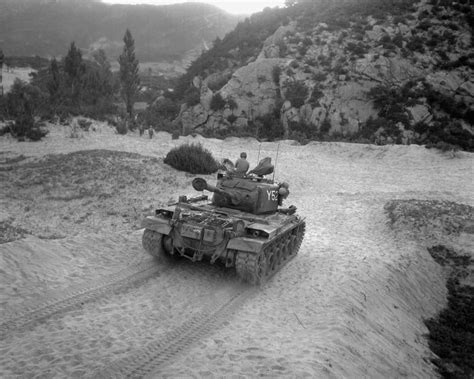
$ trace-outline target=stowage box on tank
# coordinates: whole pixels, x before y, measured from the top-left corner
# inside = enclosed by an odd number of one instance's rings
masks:
[[[282,208],[282,202],[289,194],[288,185],[284,183],[276,184],[271,180],[255,175],[246,175],[238,176],[232,173],[218,174],[216,186],[210,185],[202,178],[193,179],[193,187],[198,191],[207,190],[214,193],[210,203],[206,195],[188,199],[182,195],[173,206],[156,210],[154,215],[144,219],[142,225],[145,229],[142,239],[143,247],[152,255],[158,257],[164,255],[177,255],[185,257],[195,262],[207,259],[212,263],[220,260],[228,267],[234,267],[242,279],[253,284],[261,284],[277,272],[292,258],[297,254],[303,239],[305,230],[305,220],[296,214],[296,207]]]

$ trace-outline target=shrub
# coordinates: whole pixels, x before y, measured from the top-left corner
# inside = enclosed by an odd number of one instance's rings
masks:
[[[392,40],[393,44],[395,44],[397,47],[402,48],[403,46],[403,35],[400,33],[399,33],[395,35]]]
[[[327,118],[325,118],[321,124],[319,129],[320,133],[324,135],[324,134],[328,134],[332,126],[330,120]]]
[[[26,139],[33,141],[38,141],[42,138],[48,134],[48,131],[42,128],[42,124],[36,122],[32,116],[28,114],[25,114],[16,116],[14,123],[10,125],[10,134],[20,141],[24,141]]]
[[[309,125],[302,121],[298,122],[293,121],[289,123],[290,134],[290,138],[294,139],[303,144],[312,139],[316,138],[318,133],[317,128],[313,124],[309,124]]]
[[[280,78],[282,71],[281,67],[280,67],[276,65],[272,67],[272,78],[274,83],[278,86],[279,84]]]
[[[277,45],[279,49],[279,56],[281,57],[285,57],[288,51],[287,45],[282,41],[279,41],[277,44]]]
[[[311,57],[307,57],[305,60],[305,62],[308,66],[315,67],[317,66],[317,62],[315,58]]]
[[[429,126],[428,134],[424,141],[428,146],[432,146],[438,148],[444,144],[451,145],[466,151],[473,152],[474,150],[474,140],[473,136],[469,131],[465,130],[459,122],[453,121],[446,117],[439,119]]]
[[[216,111],[217,111],[225,108],[226,103],[225,101],[220,94],[221,93],[216,93],[218,94],[214,94],[211,100],[210,105],[211,110]]]
[[[359,132],[359,137],[364,138],[371,140],[375,139],[374,138],[374,135],[379,129],[384,127],[387,123],[386,119],[382,117],[378,118],[375,119],[371,116],[366,122],[362,124],[360,129]]]
[[[407,41],[406,48],[414,52],[415,51],[419,51],[417,52],[423,53],[425,52],[424,41],[421,37],[417,36],[413,36],[410,40]]]
[[[302,56],[306,55],[308,48],[307,46],[303,45],[299,46],[298,47],[298,53]]]
[[[424,20],[418,24],[417,28],[422,30],[426,31],[432,27],[433,26],[431,21],[424,19],[426,20]]]
[[[296,69],[299,67],[299,63],[297,61],[293,60],[290,64],[290,67]]]
[[[128,131],[127,122],[125,119],[121,119],[117,124],[115,127],[118,134],[123,135],[127,134]]]
[[[232,124],[236,121],[238,117],[232,114],[227,117],[227,121],[231,124]]]
[[[327,78],[327,74],[323,72],[317,72],[319,73],[314,73],[312,78],[313,80],[321,82],[326,80]]]
[[[200,92],[197,88],[193,87],[186,91],[184,95],[184,99],[186,103],[188,106],[192,106],[196,105],[200,103]]]
[[[362,58],[368,51],[368,49],[365,44],[364,44],[360,42],[356,43],[352,42],[349,42],[347,46],[347,50],[352,54],[360,58]]]
[[[81,119],[83,118],[79,119],[78,118],[77,122],[80,128],[84,131],[89,131],[90,127],[92,124],[92,122],[86,119]]]
[[[229,98],[227,101],[227,103],[230,109],[233,110],[237,109],[238,108],[238,104],[237,103],[233,98]]]
[[[346,75],[348,74],[348,70],[345,68],[343,64],[339,63],[333,69],[334,74],[338,76],[342,75]]]
[[[306,36],[303,40],[303,45],[307,47],[312,45],[313,43],[310,37]]]
[[[192,174],[210,174],[216,172],[219,166],[218,162],[213,157],[209,150],[205,149],[200,143],[196,144],[184,144],[169,151],[163,162],[179,170],[188,172]]]
[[[47,95],[38,87],[27,83],[17,78],[14,82],[10,90],[6,95],[2,108],[2,112],[9,118],[14,118],[27,113],[33,117],[40,116],[44,107],[47,102]]]
[[[286,99],[290,101],[293,107],[298,108],[304,105],[305,100],[308,94],[308,90],[306,86],[301,82],[292,82],[288,84],[285,96]]]
[[[282,125],[280,120],[273,114],[271,113],[266,115],[257,117],[255,122],[257,129],[256,134],[258,139],[265,139],[274,140],[280,138],[284,136],[284,129]]]
[[[313,107],[320,106],[319,101],[324,95],[324,94],[319,87],[315,86],[312,91],[309,101],[309,105],[310,103]]]

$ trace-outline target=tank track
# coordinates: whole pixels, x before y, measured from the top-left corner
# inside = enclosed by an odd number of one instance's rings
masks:
[[[241,279],[252,284],[259,285],[264,283],[270,278],[292,259],[298,252],[304,237],[306,225],[304,220],[292,229],[279,236],[265,245],[259,253],[239,251],[236,255],[236,269],[237,273]]]

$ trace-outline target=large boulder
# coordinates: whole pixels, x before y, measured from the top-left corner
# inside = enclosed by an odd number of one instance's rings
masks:
[[[387,57],[377,54],[369,54],[363,58],[357,60],[354,69],[354,73],[361,78],[366,79],[375,83],[399,84],[415,78],[424,76],[425,72],[421,67],[414,65],[412,61],[399,56],[393,57]]]
[[[249,120],[254,120],[256,117],[265,115],[269,113],[274,109],[277,91],[277,87],[273,80],[273,73],[274,67],[278,66],[282,67],[286,64],[287,60],[278,58],[271,58],[267,59],[260,59],[245,66],[237,70],[229,81],[219,92],[224,99],[232,99],[236,102],[238,107],[233,113],[239,115],[243,113],[246,114]]]
[[[424,104],[417,104],[415,105],[407,108],[407,110],[414,125],[415,124],[419,122],[423,122],[428,123],[432,121],[433,115],[432,115],[428,106]]]

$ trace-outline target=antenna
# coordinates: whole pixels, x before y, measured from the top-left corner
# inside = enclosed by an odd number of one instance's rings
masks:
[[[277,146],[277,151],[276,155],[274,168],[272,181],[274,181],[274,180],[277,164],[279,151],[280,143],[280,141]]]

